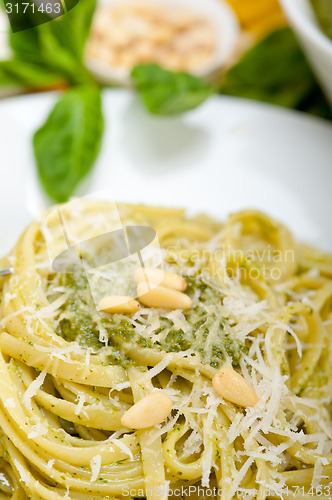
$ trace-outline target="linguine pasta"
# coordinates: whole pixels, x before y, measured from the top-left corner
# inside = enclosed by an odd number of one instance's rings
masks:
[[[186,311],[141,306],[133,315],[107,313],[96,310],[96,300],[105,295],[135,295],[133,272],[137,263],[134,256],[114,264],[108,275],[99,260],[109,249],[103,248],[90,257],[90,274],[78,266],[68,272],[56,272],[52,269],[43,221],[33,223],[23,233],[12,252],[2,263],[14,267],[14,275],[2,278],[0,353],[0,497],[6,499],[83,499],[145,497],[150,500],[182,495],[201,496],[203,490],[219,499],[248,498],[262,500],[270,498],[331,498],[332,494],[332,343],[332,257],[295,242],[287,228],[259,212],[248,210],[234,214],[223,224],[203,215],[188,219],[183,210],[141,206],[117,205],[122,223],[151,226],[157,231],[162,261],[155,264],[184,278],[188,284],[186,292],[192,299],[192,308]],[[158,389],[163,391],[173,400],[172,412],[164,421],[150,428],[134,430],[121,426],[121,417],[136,401]],[[217,370],[226,365],[240,373],[258,395],[258,403],[253,407],[242,408],[215,393],[211,380]],[[105,202],[81,202],[79,223],[75,222],[78,239],[85,240],[108,230],[114,206]],[[60,247],[61,231],[57,218],[49,214],[48,226],[52,231],[54,248]],[[156,249],[151,247],[146,257],[154,263]]]

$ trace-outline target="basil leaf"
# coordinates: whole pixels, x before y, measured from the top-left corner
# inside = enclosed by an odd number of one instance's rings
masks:
[[[185,112],[195,108],[207,99],[214,91],[212,87],[204,81],[192,75],[185,73],[177,73],[166,70],[155,64],[147,64],[134,67],[131,73],[131,78],[148,110],[153,114],[166,115],[172,115]]]
[[[61,19],[52,21],[48,24],[34,27],[26,31],[14,33],[10,33],[10,44],[17,58],[23,59],[26,63],[37,64],[43,64],[45,71],[49,70],[59,72],[64,76],[66,80],[73,84],[90,83],[92,78],[82,62],[61,44],[57,37],[53,33],[49,26],[53,23],[60,22]]]
[[[40,58],[39,34],[39,30],[31,23],[31,28],[24,31],[14,33],[11,31],[9,31],[9,44],[13,51],[16,56],[21,58],[25,60],[31,60],[37,62]]]
[[[63,83],[63,77],[56,73],[46,69],[41,65],[32,63],[19,59],[14,59],[6,61],[0,61],[0,86],[13,86],[26,87],[43,88],[56,85]]]
[[[44,64],[45,69],[49,68],[53,71],[60,72],[71,84],[81,84],[92,83],[93,79],[84,64],[84,47],[89,31],[93,15],[96,5],[96,0],[80,0],[78,4],[70,11],[58,18],[51,20],[46,24],[36,25],[37,19],[28,9],[23,20],[29,29],[19,32],[14,33],[10,32],[9,38],[11,47],[17,57],[22,59],[27,62]]]
[[[54,36],[52,32],[46,29],[47,24],[44,29],[40,27],[39,41],[40,39],[40,54],[46,68],[48,67],[65,75],[70,83],[75,84],[92,83],[92,77],[84,65],[83,62],[76,58],[67,48],[62,46],[58,39]]]
[[[101,97],[99,88],[95,86],[82,86],[70,90],[62,96],[53,109],[46,122],[35,134],[33,140],[34,151],[40,180],[47,194],[57,202],[67,201],[81,181],[91,169],[99,153],[103,130],[103,121],[101,105]]]
[[[68,50],[75,58],[82,62],[83,62],[85,44],[87,40],[90,29],[93,16],[97,2],[96,0],[79,0],[79,3],[75,7],[60,18],[56,19],[48,25],[49,26],[53,34],[62,46]]]
[[[240,61],[228,70],[224,77],[219,90],[220,93],[230,95],[254,99],[288,107],[298,109],[302,109],[303,104],[313,95],[319,98],[321,103],[325,100],[323,95],[292,31],[288,28],[283,28],[273,32],[244,54]]]

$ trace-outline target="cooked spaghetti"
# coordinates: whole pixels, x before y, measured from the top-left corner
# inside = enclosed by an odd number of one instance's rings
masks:
[[[102,257],[110,250],[106,247],[89,256],[89,272],[78,265],[67,272],[54,272],[43,221],[30,224],[11,253],[1,264],[13,266],[15,273],[2,279],[0,353],[0,497],[16,499],[84,499],[138,497],[166,499],[167,495],[202,495],[201,488],[221,499],[244,498],[264,499],[294,496],[298,498],[332,498],[332,460],[332,257],[295,242],[285,227],[261,213],[250,210],[232,214],[224,225],[204,215],[188,218],[182,210],[141,206],[117,205],[121,223],[151,226],[157,231],[162,261],[154,264],[183,277],[188,284],[185,293],[192,299],[192,307],[187,310],[142,306],[133,314],[98,312],[95,303],[102,296],[127,295],[135,298],[134,268],[137,264],[134,255],[113,264],[111,276],[103,272]],[[172,400],[172,411],[164,421],[150,428],[130,429],[120,424],[124,413],[144,396],[156,390],[164,391]],[[233,368],[255,391],[259,400],[254,407],[238,406],[217,393],[211,383],[215,373],[224,366]],[[76,241],[93,238],[109,228],[114,205],[103,202],[80,202],[80,217],[75,219]],[[63,237],[58,218],[49,215],[47,220],[55,250]],[[147,256],[153,261],[156,248],[151,246]]]

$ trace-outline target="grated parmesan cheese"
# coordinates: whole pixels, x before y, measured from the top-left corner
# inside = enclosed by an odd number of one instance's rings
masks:
[[[32,426],[32,431],[27,435],[28,439],[34,439],[35,437],[42,436],[46,435],[48,431],[48,427],[40,421],[38,423]]]
[[[163,371],[168,365],[171,360],[172,360],[173,356],[171,353],[167,353],[159,363],[145,373],[142,377],[145,380],[150,380]]]
[[[92,458],[90,462],[91,471],[91,475],[90,482],[95,482],[98,478],[100,474],[101,466],[101,455],[97,455],[93,457]]]
[[[32,382],[25,392],[22,399],[23,403],[28,410],[32,411],[31,400],[31,398],[35,396],[36,395],[38,390],[42,385],[45,379],[47,373],[46,369],[45,369],[40,372],[40,373],[36,379]]]
[[[78,403],[77,403],[75,411],[75,415],[79,415],[81,412],[83,408],[86,398],[84,394],[81,394],[79,397]]]
[[[55,462],[55,461],[56,460],[52,459],[48,461],[47,464],[47,468],[50,469],[52,468]]]
[[[119,439],[111,437],[108,441],[112,443],[119,448],[125,453],[128,455],[131,460],[134,460],[134,457],[129,447],[123,443],[124,442]]]
[[[322,457],[323,458],[318,458],[315,463],[314,468],[313,477],[311,485],[313,488],[317,488],[320,484],[322,479],[328,478],[328,476],[324,476],[323,473],[323,466],[329,464],[329,462],[326,458]]]
[[[27,486],[29,485],[30,481],[30,477],[29,475],[22,464],[16,459],[14,459],[13,462],[19,474],[20,478],[25,484]]]
[[[4,402],[4,407],[7,408],[15,408],[16,406],[15,401],[13,397],[9,397],[11,398],[7,398]]]

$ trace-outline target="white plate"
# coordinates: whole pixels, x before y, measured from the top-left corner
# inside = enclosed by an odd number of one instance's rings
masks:
[[[321,247],[332,250],[331,213],[332,160],[332,128],[329,123],[297,113],[249,101],[225,97],[213,97],[196,110],[178,118],[159,118],[148,115],[134,94],[125,90],[109,90],[104,93],[104,107],[106,126],[103,147],[94,172],[84,184],[85,192],[89,193],[110,188],[117,200],[186,207],[195,212],[203,210],[222,220],[228,213],[246,207],[259,208],[285,222],[298,237]],[[45,201],[37,183],[31,145],[31,135],[41,125],[56,98],[54,93],[13,98],[0,102],[1,171],[0,222],[0,253],[8,250],[26,223],[36,215]]]

